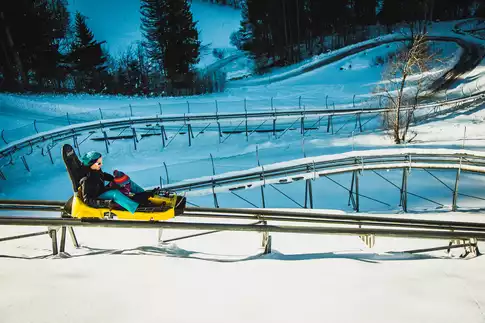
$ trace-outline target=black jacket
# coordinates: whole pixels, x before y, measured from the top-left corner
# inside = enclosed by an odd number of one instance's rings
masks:
[[[85,203],[90,206],[99,206],[98,200],[100,195],[109,190],[117,188],[117,185],[110,187],[105,186],[104,181],[112,182],[114,180],[113,176],[107,173],[101,171],[89,170],[86,174],[80,181],[82,198]]]

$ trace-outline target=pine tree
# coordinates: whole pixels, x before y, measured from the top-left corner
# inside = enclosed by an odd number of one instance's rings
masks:
[[[266,66],[271,57],[274,57],[272,50],[272,46],[268,20],[268,14],[271,0],[246,0],[247,12],[247,21],[243,27],[243,28],[250,38],[250,42],[248,42],[246,47],[251,53],[255,59],[257,71]],[[284,30],[279,30],[280,34]],[[285,35],[287,34],[285,29]]]
[[[376,14],[377,0],[354,0],[354,11],[355,19],[357,24],[363,26],[375,24],[376,20]]]
[[[198,32],[187,0],[142,0],[141,6],[142,22],[142,29],[145,40],[145,44],[149,57],[160,66],[160,68],[175,87],[188,87],[191,85],[193,76],[193,66],[199,62],[200,42],[198,39]]]
[[[309,21],[310,27],[313,36],[319,36],[323,37],[331,33],[332,27],[332,22],[333,18],[332,11],[328,9],[333,7],[329,6],[325,1],[317,0],[310,0],[308,5],[309,7]]]
[[[240,49],[249,50],[251,46],[252,36],[252,31],[253,27],[249,19],[248,5],[245,1],[242,6],[241,15],[240,27],[236,34],[231,35],[231,40],[232,44]]]
[[[39,89],[47,87],[59,87],[59,81],[56,86],[54,80],[59,78],[59,64],[62,58],[59,52],[59,44],[65,35],[68,18],[64,0],[37,0],[33,1],[0,1],[0,70],[4,79],[2,83],[3,87],[10,89],[18,88],[18,84],[22,84],[23,89],[33,86]]]
[[[355,26],[352,23],[351,16],[352,16],[348,1],[332,1],[328,3],[328,7],[324,10],[329,10],[330,18],[329,22],[330,24],[331,32],[334,36],[334,42],[331,48],[335,48],[346,45],[345,40],[350,30],[351,32]]]
[[[137,43],[136,46],[130,46],[119,58],[116,63],[116,70],[115,72],[119,89],[117,90],[121,93],[130,95],[145,94],[145,95],[149,93],[148,78],[148,68],[144,50],[141,44]]]
[[[477,3],[478,6],[476,12],[475,11],[475,16],[481,18],[485,18],[485,0],[478,0]]]
[[[38,6],[37,9],[42,20],[42,23],[45,28],[43,33],[44,37],[40,47],[36,50],[36,54],[31,67],[35,75],[37,85],[45,89],[60,89],[66,77],[67,72],[64,67],[63,63],[65,59],[64,54],[61,53],[62,45],[65,40],[69,26],[69,14],[67,10],[67,0],[50,0],[45,2],[43,6]]]
[[[101,91],[104,87],[102,80],[106,67],[106,55],[101,47],[102,42],[96,41],[93,33],[86,24],[86,18],[80,13],[76,11],[75,20],[75,36],[70,55],[70,59],[75,76],[76,84],[76,88],[81,91],[85,91],[96,92]]]
[[[383,2],[382,9],[379,15],[379,21],[383,24],[390,26],[399,22],[403,20],[403,14],[402,16],[403,8],[403,4],[402,0],[384,0]]]

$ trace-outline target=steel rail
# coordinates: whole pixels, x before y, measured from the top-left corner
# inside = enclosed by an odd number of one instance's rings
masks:
[[[349,116],[365,114],[381,114],[392,111],[392,109],[384,108],[371,108],[369,109],[359,108],[333,110],[323,109],[285,110],[258,112],[214,114],[196,114],[172,116],[168,117],[158,116],[150,116],[100,120],[67,126],[44,132],[39,133],[10,143],[0,148],[0,157],[5,157],[21,149],[46,141],[61,138],[65,139],[86,132],[98,130],[106,128],[123,127],[132,127],[138,125],[155,124],[160,125],[168,123],[181,124],[188,124],[192,122],[207,122],[234,121],[244,119],[253,121],[270,118],[290,118],[295,116],[309,118],[316,118],[328,116]],[[483,100],[485,95],[484,91],[465,98],[453,99],[443,102],[419,105],[418,109],[428,109],[447,106],[453,106],[459,103],[469,103],[478,100]],[[402,107],[401,111],[414,110],[414,107]]]
[[[472,238],[481,239],[485,239],[485,232],[458,231],[458,230],[449,231],[435,230],[384,229],[376,228],[353,228],[331,227],[289,226],[236,224],[206,223],[170,222],[140,221],[95,220],[85,220],[58,218],[32,218],[10,217],[1,216],[0,219],[0,225],[33,226],[47,226],[51,227],[60,226],[69,226],[121,228],[134,228],[157,229],[161,228],[183,230],[204,230],[233,231],[265,232],[286,233],[314,234],[337,235],[367,235],[372,234],[378,236],[393,237],[431,239],[468,239]]]
[[[43,200],[12,200],[0,199],[0,205],[15,205],[42,206],[64,206],[66,202],[61,201]]]
[[[379,226],[397,226],[423,228],[432,227],[438,229],[451,229],[472,230],[485,230],[485,223],[432,220],[415,219],[360,215],[342,214],[336,215],[323,212],[299,212],[282,210],[254,209],[218,208],[200,208],[186,208],[183,214],[177,216],[177,218],[183,217],[196,218],[210,218],[238,220],[257,219],[280,222],[302,222],[311,223],[334,224],[366,225]],[[28,207],[20,210],[34,211],[62,211],[58,208],[44,209],[42,205],[22,205]],[[0,209],[7,209],[12,205],[7,205],[3,208],[4,205],[0,204]],[[11,210],[19,210],[13,207]],[[39,206],[39,210],[34,208]],[[21,203],[25,201],[18,201]]]
[[[381,227],[397,227],[404,228],[425,229],[448,230],[455,230],[479,232],[485,232],[485,226],[480,227],[470,226],[438,224],[440,225],[427,224],[399,223],[397,220],[396,223],[387,222],[356,220],[348,220],[344,217],[340,220],[331,220],[315,218],[297,217],[260,216],[240,215],[211,215],[202,213],[198,214],[185,214],[181,216],[192,218],[219,218],[235,220],[251,220],[260,219],[268,222],[292,222],[293,224],[300,223],[311,223],[325,225],[333,224],[340,225],[360,226]]]
[[[199,178],[167,185],[163,188],[175,191],[186,191],[206,189],[226,185],[226,189],[233,190],[248,188],[255,182],[261,182],[264,177],[265,184],[278,183],[278,179],[289,178],[294,181],[305,179],[313,179],[326,175],[338,174],[347,172],[368,170],[414,168],[431,169],[461,170],[466,172],[485,173],[485,154],[481,152],[462,150],[458,151],[450,149],[438,149],[434,152],[423,153],[421,149],[403,149],[400,153],[390,150],[381,150],[373,152],[378,156],[370,155],[364,151],[358,151],[334,156],[322,156],[312,157],[275,164],[267,165],[246,170]]]
[[[449,226],[485,229],[485,223],[452,221],[418,219],[386,217],[380,216],[374,216],[345,214],[331,214],[323,212],[304,212],[269,209],[248,209],[226,208],[186,208],[183,216],[196,216],[200,215],[223,218],[227,216],[229,218],[234,215],[237,216],[258,216],[262,218],[274,216],[283,218],[296,219],[328,220],[343,221],[354,221],[353,223],[358,224],[359,222],[378,223],[386,223],[403,224]]]
[[[28,211],[49,212],[63,212],[63,207],[59,206],[54,206],[32,205],[18,205],[4,204],[0,204],[0,210],[22,211]]]

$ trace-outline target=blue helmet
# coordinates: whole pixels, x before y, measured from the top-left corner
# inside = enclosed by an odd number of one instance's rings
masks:
[[[102,155],[98,152],[95,151],[91,151],[84,154],[81,159],[82,164],[89,167],[93,165]]]

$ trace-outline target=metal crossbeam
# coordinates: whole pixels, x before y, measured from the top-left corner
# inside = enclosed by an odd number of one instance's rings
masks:
[[[379,203],[390,207],[391,205],[385,202],[375,199],[359,193],[358,195],[362,197]],[[325,175],[323,176],[328,179],[344,189],[349,192],[351,191],[346,187],[336,181]]]
[[[232,191],[230,191],[231,193],[240,199],[246,202],[252,206],[256,207],[257,209],[258,207],[258,206],[251,202],[245,198],[244,198]]]
[[[230,133],[220,142],[223,143],[234,133],[235,130],[236,131],[241,125],[244,121],[243,119],[234,130],[232,130],[234,131]]]
[[[166,145],[165,147],[168,147],[169,145],[175,138],[179,133],[185,126],[186,125],[182,125],[176,132],[174,135]]]
[[[269,186],[273,188],[287,198],[291,201],[295,203],[297,205],[302,208],[304,208],[303,205],[302,205],[286,194],[277,188],[272,184],[269,184]]]
[[[445,205],[427,198],[411,192],[407,191],[407,194],[411,195],[418,198],[425,200],[438,205],[443,206]],[[401,188],[380,174],[373,170],[371,171],[398,189],[401,190]]]

